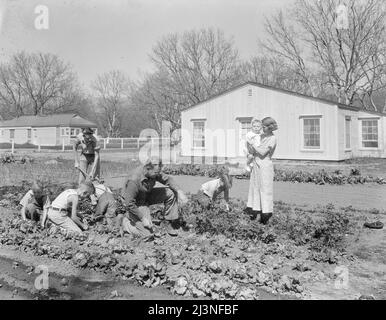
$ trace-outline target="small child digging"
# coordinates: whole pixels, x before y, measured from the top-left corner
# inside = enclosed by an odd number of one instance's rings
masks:
[[[226,202],[226,210],[229,211],[229,191],[232,186],[232,178],[229,174],[229,168],[225,166],[221,166],[218,171],[219,171],[217,178],[213,180],[207,182],[202,185],[198,193],[194,197],[193,199],[199,202],[204,208],[208,208],[217,197],[222,193],[224,193],[224,199]]]
[[[21,207],[22,205],[21,211],[21,215],[23,220],[31,220],[38,223],[41,219],[43,211],[47,210],[50,205],[50,201],[49,197],[45,194],[42,182],[38,180],[33,182],[31,189],[24,196],[20,202]]]

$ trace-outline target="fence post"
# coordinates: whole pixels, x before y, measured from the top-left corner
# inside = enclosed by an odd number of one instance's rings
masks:
[[[106,138],[104,138],[104,149],[106,149]]]
[[[124,138],[121,138],[121,148],[122,150],[124,146],[123,139]]]
[[[14,154],[15,148],[15,146],[14,139],[12,139],[11,153]]]

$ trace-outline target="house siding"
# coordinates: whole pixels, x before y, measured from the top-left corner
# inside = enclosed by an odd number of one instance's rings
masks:
[[[3,143],[10,143],[13,139],[16,144],[23,144],[28,142],[28,132],[27,130],[31,128],[2,128],[0,129],[4,132],[2,133],[0,141]],[[12,140],[11,137],[11,130],[14,130],[14,137]]]
[[[233,158],[240,157],[240,141],[239,137],[240,123],[236,118],[240,117],[255,117],[259,119],[270,116],[278,122],[279,130],[275,132],[277,139],[277,148],[275,154],[275,159],[322,160],[340,160],[339,142],[337,138],[340,134],[338,127],[338,106],[298,96],[251,85],[247,85],[236,90],[210,100],[182,112],[182,145],[181,154],[186,157],[203,156],[213,156]],[[301,125],[303,116],[321,116],[321,150],[315,151],[302,149],[303,134]],[[207,131],[205,136],[207,145],[204,150],[197,150],[192,148],[192,123],[193,119],[204,119]],[[212,135],[217,136],[226,135],[224,146],[218,145]],[[251,90],[252,96],[248,96]]]
[[[56,145],[56,127],[49,127],[47,128],[36,128],[36,133],[37,139],[36,144],[43,146],[52,146]]]

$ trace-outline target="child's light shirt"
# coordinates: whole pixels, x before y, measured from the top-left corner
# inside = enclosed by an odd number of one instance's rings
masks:
[[[91,198],[95,197],[95,200],[99,200],[100,197],[106,192],[112,193],[111,189],[106,186],[102,184],[98,183],[99,184],[94,184],[95,190],[95,194],[91,196]]]
[[[31,203],[35,203],[38,204],[36,200],[34,195],[33,190],[29,190],[20,201],[19,203],[22,207],[26,207],[27,205]],[[46,197],[46,199],[43,206],[43,209],[45,209],[51,205],[49,197]],[[40,208],[40,205],[39,206]]]
[[[68,199],[69,197],[74,195],[78,197],[77,192],[77,190],[73,189],[68,189],[64,191],[52,202],[52,207],[59,209],[65,210],[69,209],[69,203]]]
[[[255,147],[260,145],[261,139],[260,134],[254,133],[253,131],[249,131],[246,135],[245,142],[244,150],[244,154],[247,155],[249,154],[248,147],[248,143],[251,145],[255,146]]]
[[[205,183],[201,186],[201,190],[208,196],[212,199],[215,193],[216,192],[221,188],[222,184],[221,179],[214,179],[216,180],[212,180]]]

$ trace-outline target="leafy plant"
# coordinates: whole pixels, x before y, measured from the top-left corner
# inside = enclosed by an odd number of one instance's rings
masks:
[[[336,170],[333,172],[329,172],[323,169],[316,172],[298,171],[275,169],[274,181],[302,183],[312,183],[320,185],[328,184],[333,185],[356,184],[372,183],[381,184],[386,184],[386,180],[380,177],[364,176],[361,175],[359,169],[351,169],[350,175],[344,175],[341,170]],[[200,165],[183,164],[179,165],[169,165],[164,167],[165,173],[173,175],[188,175],[195,176],[216,177],[218,172],[218,166],[212,165]],[[239,174],[234,177],[237,179],[249,179],[249,174],[245,173],[246,174]]]

